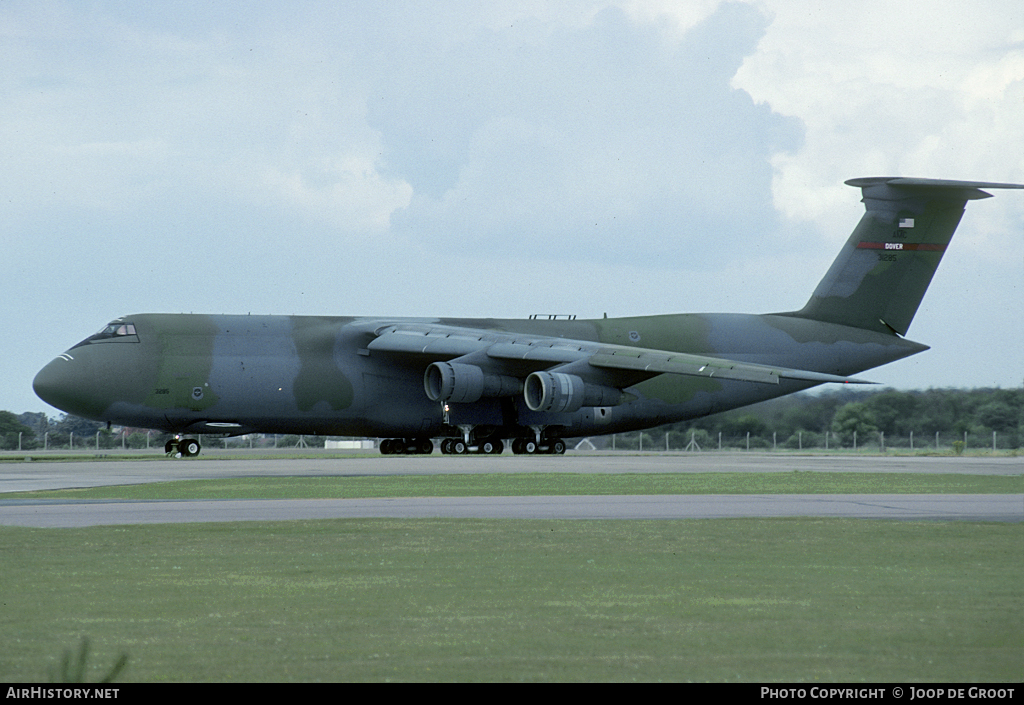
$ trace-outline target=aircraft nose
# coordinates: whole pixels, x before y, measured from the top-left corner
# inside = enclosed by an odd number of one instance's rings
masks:
[[[94,415],[95,400],[90,393],[87,377],[75,359],[67,354],[63,354],[46,365],[34,378],[33,389],[40,398],[49,404],[63,411],[76,415],[88,417]]]

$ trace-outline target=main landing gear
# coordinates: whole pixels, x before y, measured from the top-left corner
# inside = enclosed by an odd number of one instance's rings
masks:
[[[549,454],[560,455],[566,452],[566,443],[555,435],[546,435],[544,426],[512,427],[461,425],[456,426],[450,425],[443,431],[449,435],[440,440],[441,453],[447,455],[463,455],[468,454],[501,455],[509,442],[502,439],[512,436],[511,449],[514,454],[521,455]],[[378,446],[382,455],[401,454],[431,454],[435,445],[430,439],[418,438],[392,439],[383,439]]]
[[[504,445],[501,439],[493,438],[483,439],[474,444],[470,444],[463,439],[457,438],[447,438],[441,441],[441,452],[444,454],[462,455],[470,453],[489,454],[497,455],[502,453],[504,449]]]
[[[431,440],[427,439],[385,439],[380,442],[379,447],[381,454],[424,454],[428,455],[433,452],[434,446]]]
[[[179,454],[184,458],[197,456],[201,450],[201,445],[196,439],[176,437],[167,441],[165,445],[165,451],[167,455],[175,455]]]
[[[490,455],[500,455],[506,447],[505,442],[498,438],[486,438],[471,443],[461,438],[444,438],[440,444],[441,454],[452,455],[479,454]],[[518,438],[511,440],[511,448],[514,454],[521,455],[548,454],[560,455],[566,452],[566,443],[560,439],[543,439],[539,442],[533,439]],[[432,454],[435,445],[428,439],[383,439],[379,446],[382,455],[399,455]],[[183,457],[186,451],[181,450]],[[169,454],[176,451],[168,450]]]
[[[446,438],[441,443],[441,453],[460,455],[471,453],[500,455],[504,449],[504,442],[499,439],[483,439],[474,445],[457,438]],[[511,447],[513,453],[518,455],[551,454],[561,455],[565,453],[566,443],[560,439],[543,439],[539,442],[533,439],[517,438],[512,440]]]
[[[519,438],[512,441],[512,449],[514,453],[531,455],[534,454],[550,454],[559,455],[564,454],[566,450],[566,443],[560,439],[543,439],[539,442],[532,439]]]

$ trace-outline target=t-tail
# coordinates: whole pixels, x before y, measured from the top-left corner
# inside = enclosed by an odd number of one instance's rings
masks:
[[[802,310],[782,314],[875,331],[905,335],[964,212],[967,201],[991,197],[983,188],[1023,189],[1024,185],[911,178],[875,177],[848,180],[846,184],[861,188],[866,212],[827,273]]]

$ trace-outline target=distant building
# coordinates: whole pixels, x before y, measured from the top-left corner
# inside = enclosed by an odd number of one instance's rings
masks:
[[[342,440],[338,441],[330,440],[325,440],[325,449],[346,450],[371,450],[375,448],[375,442],[371,440]]]

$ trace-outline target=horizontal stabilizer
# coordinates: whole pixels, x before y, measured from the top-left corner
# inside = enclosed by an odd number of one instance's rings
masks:
[[[1024,189],[1024,185],[1018,184],[971,181],[897,177],[869,177],[846,180],[846,185],[862,188],[884,185],[907,188],[929,189],[934,192],[943,190],[957,192],[954,198],[961,198],[965,200],[975,200],[992,197],[980,189]]]

